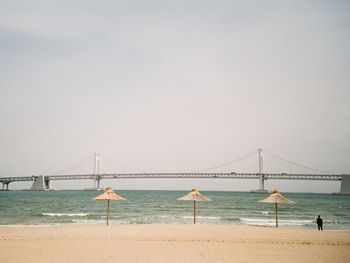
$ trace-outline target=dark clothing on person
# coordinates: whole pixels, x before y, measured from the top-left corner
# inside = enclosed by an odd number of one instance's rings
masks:
[[[316,220],[318,227],[319,232],[320,230],[323,231],[323,221],[321,217],[319,215],[318,218]]]

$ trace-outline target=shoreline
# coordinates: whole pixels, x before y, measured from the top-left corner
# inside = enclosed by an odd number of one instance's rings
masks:
[[[0,253],[0,262],[141,262],[263,262],[289,262],[350,262],[350,231],[321,231],[305,229],[283,228],[239,225],[211,225],[207,224],[189,225],[149,224],[117,225],[85,225],[38,226],[18,227],[0,226],[0,249],[6,253]]]
[[[103,222],[101,223],[74,223],[68,224],[70,223],[44,224],[30,224],[0,225],[0,231],[2,227],[3,228],[31,228],[31,227],[35,228],[68,227],[99,226],[103,226],[106,224]],[[128,226],[126,225],[135,226],[139,225],[141,226],[145,226],[164,225],[173,226],[194,225],[190,224],[172,223],[174,224],[166,223],[138,223],[134,224],[126,223],[116,223],[110,222],[110,226]],[[235,226],[263,228],[268,228],[275,229],[276,227],[268,225],[241,224],[226,224],[222,223],[218,224],[202,223],[204,224],[198,223],[195,225],[221,226]],[[277,228],[280,229],[300,230],[311,231],[318,231],[316,225],[314,228],[310,228],[299,226],[281,226]],[[350,232],[350,229],[324,229],[323,232]]]

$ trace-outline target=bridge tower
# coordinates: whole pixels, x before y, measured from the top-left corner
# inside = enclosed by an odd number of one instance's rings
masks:
[[[101,163],[101,155],[98,153],[94,153],[94,170],[93,174],[94,176],[93,181],[93,188],[88,188],[84,190],[99,190],[100,188],[100,183],[101,177],[100,173]]]
[[[262,150],[260,147],[258,150],[259,167],[259,190],[264,190],[264,184],[263,167],[263,161]]]
[[[94,183],[93,188],[99,188],[100,178],[99,180],[100,168],[101,157],[99,153],[94,153]]]
[[[42,175],[37,176],[33,177],[33,182],[32,186],[30,190],[39,191],[46,191],[51,190],[50,185],[50,180],[44,176]]]
[[[341,184],[341,188],[339,193],[337,194],[344,195],[349,195],[350,193],[350,175],[348,174],[344,174],[342,175]]]
[[[259,188],[260,189],[251,191],[252,192],[260,193],[264,193],[268,192],[264,187],[264,180],[266,180],[263,171],[263,153],[262,155],[263,150],[262,148],[258,148],[258,152],[259,170]]]

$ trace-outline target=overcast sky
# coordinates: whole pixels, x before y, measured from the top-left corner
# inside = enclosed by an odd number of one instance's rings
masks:
[[[87,1],[35,1],[0,0],[0,177],[50,174],[61,171],[69,173],[93,172],[93,161],[87,162],[75,169],[68,169],[96,152],[101,154],[101,172],[132,172],[136,171],[159,172],[199,171],[236,159],[261,147],[268,152],[297,163],[323,171],[350,174],[350,1],[344,1],[245,1]],[[258,181],[226,180],[144,180],[103,181],[103,186],[125,189],[187,189],[195,185],[205,190],[250,190],[258,187]],[[319,182],[289,182],[267,181],[267,188],[278,187],[285,191],[335,192],[339,190],[339,183]],[[264,172],[314,172],[291,165],[264,153]],[[258,172],[257,153],[238,163],[210,171]],[[54,187],[73,188],[92,186],[92,181],[54,182]],[[11,183],[10,188],[27,188],[31,184]]]

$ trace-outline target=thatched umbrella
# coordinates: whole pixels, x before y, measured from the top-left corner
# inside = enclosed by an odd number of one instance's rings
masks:
[[[271,203],[275,203],[275,211],[276,223],[276,227],[278,227],[278,203],[294,204],[296,203],[288,199],[279,193],[279,191],[275,189],[276,190],[273,190],[272,194],[264,199],[258,201],[258,202]]]
[[[200,193],[199,192],[197,189],[193,188],[191,192],[184,196],[180,198],[178,198],[178,200],[185,201],[193,201],[194,215],[194,224],[196,224],[196,201],[212,201],[211,199],[207,197]]]
[[[106,214],[107,227],[109,224],[109,219],[110,201],[113,200],[118,201],[127,200],[113,192],[112,188],[111,187],[107,187],[104,192],[100,195],[94,198],[94,200],[107,200],[107,216]]]

